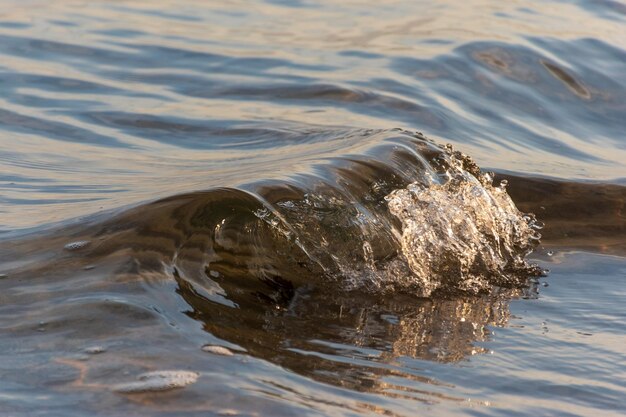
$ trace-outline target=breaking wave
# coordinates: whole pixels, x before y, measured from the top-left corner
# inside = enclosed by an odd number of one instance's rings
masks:
[[[446,146],[439,146],[419,133],[393,131],[360,131],[351,134],[375,139],[376,145],[359,155],[347,155],[320,162],[307,171],[284,180],[260,181],[235,188],[222,188],[171,197],[128,210],[105,220],[67,227],[40,246],[65,248],[49,262],[87,265],[105,262],[106,257],[127,259],[120,271],[140,276],[175,273],[214,293],[222,280],[260,281],[273,288],[291,285],[311,284],[339,286],[343,290],[360,290],[383,293],[400,291],[426,297],[434,294],[485,293],[493,287],[522,287],[530,276],[537,276],[541,271],[524,260],[539,242],[541,225],[533,215],[520,212],[507,194],[505,180],[493,186],[494,174],[482,172],[471,158]],[[37,262],[40,268],[50,268],[45,263]],[[19,251],[20,245],[15,243],[12,250]]]

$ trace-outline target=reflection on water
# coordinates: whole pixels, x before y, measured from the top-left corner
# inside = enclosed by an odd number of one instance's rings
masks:
[[[295,288],[287,282],[264,289],[244,291],[225,280],[218,280],[232,306],[206,298],[188,282],[177,276],[178,292],[193,309],[186,314],[202,322],[206,331],[243,349],[248,354],[265,359],[293,371],[321,381],[353,389],[385,393],[387,387],[379,380],[389,375],[408,376],[395,367],[390,367],[399,356],[445,362],[457,362],[487,351],[475,343],[489,340],[490,331],[488,326],[506,326],[510,315],[507,301],[517,296],[531,297],[534,290],[503,290],[491,296],[447,299],[420,299],[406,295],[382,299],[359,293],[340,295],[305,287]]]

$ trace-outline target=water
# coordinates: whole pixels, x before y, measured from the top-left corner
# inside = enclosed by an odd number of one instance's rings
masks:
[[[626,234],[623,210],[626,193],[626,97],[625,8],[620,2],[456,2],[188,1],[5,1],[0,9],[0,412],[8,416],[157,415],[477,415],[624,415],[626,411],[626,333],[624,301]]]

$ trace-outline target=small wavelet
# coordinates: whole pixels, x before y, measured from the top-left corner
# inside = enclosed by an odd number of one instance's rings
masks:
[[[578,81],[571,75],[561,68],[555,64],[547,61],[542,60],[541,62],[548,71],[558,79],[562,81],[569,89],[579,96],[586,99],[590,99],[591,95],[587,88]]]
[[[202,351],[209,353],[212,353],[217,355],[228,356],[233,356],[233,352],[227,348],[223,347],[224,346],[210,345],[206,345],[202,347]]]

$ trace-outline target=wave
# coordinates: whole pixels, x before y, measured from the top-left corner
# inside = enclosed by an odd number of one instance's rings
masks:
[[[401,291],[427,297],[436,292],[444,294],[489,292],[494,285],[512,287],[523,285],[528,277],[540,274],[541,270],[524,259],[539,242],[541,224],[533,215],[521,213],[506,193],[506,181],[493,185],[493,173],[482,173],[471,158],[446,146],[439,146],[422,135],[398,130],[386,132],[386,139],[368,152],[368,156],[348,155],[316,165],[312,173],[292,175],[287,181],[260,181],[237,188],[222,188],[172,197],[133,209],[100,223],[80,227],[71,233],[76,244],[65,247],[66,256],[82,257],[86,263],[100,262],[104,256],[130,251],[129,258],[139,273],[194,263],[192,276],[203,285],[221,276],[259,280],[269,284],[316,282],[320,285],[338,285],[344,290],[363,290],[388,293]]]

